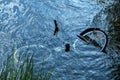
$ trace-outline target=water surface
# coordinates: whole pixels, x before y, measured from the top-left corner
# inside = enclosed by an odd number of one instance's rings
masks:
[[[82,40],[81,43],[81,48],[80,49],[74,48],[75,44],[74,44],[77,39],[76,35],[80,33],[82,31],[89,27],[96,27],[100,28],[106,32],[107,34],[112,33],[108,31],[111,30],[110,25],[110,21],[114,16],[107,12],[109,8],[109,6],[111,6],[113,2],[112,0],[99,1],[95,0],[62,0],[58,1],[54,0],[12,0],[3,1],[5,0],[0,0],[0,51],[0,55],[1,63],[6,57],[8,53],[9,55],[12,51],[14,47],[15,48],[15,52],[14,53],[16,56],[16,63],[17,61],[17,57],[19,54],[28,51],[29,54],[34,53],[35,53],[35,57],[34,57],[37,68],[37,65],[42,63],[43,59],[45,59],[45,69],[48,70],[54,70],[52,74],[52,80],[102,80],[118,80],[114,78],[117,77],[111,74],[116,70],[116,69],[110,66],[116,63],[113,63],[114,60],[112,56],[104,53],[95,51],[90,49],[88,45],[87,51],[83,46],[84,46]],[[59,29],[60,29],[57,35],[55,36],[53,35],[54,29],[54,20],[57,20]],[[64,47],[66,43],[69,43],[71,47],[69,52],[65,52]],[[113,51],[115,53],[116,48],[112,49],[114,48],[108,47],[110,48],[107,48],[109,54]],[[110,44],[109,46],[113,45],[114,44]],[[110,18],[108,18],[108,17],[110,14]],[[117,69],[118,73],[120,72]],[[111,38],[108,39],[111,40]]]

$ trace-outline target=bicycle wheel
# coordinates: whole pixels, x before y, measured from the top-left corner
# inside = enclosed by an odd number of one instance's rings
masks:
[[[93,45],[95,50],[96,49],[99,51],[105,52],[105,49],[107,45],[107,40],[108,42],[106,33],[98,28],[89,28],[87,29],[78,35],[78,37],[89,44]]]

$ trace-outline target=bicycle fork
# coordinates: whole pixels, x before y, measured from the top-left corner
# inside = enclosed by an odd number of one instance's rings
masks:
[[[90,43],[88,42],[90,41],[86,40],[87,39],[82,36],[82,35],[77,35],[78,39],[79,38],[88,44]]]
[[[78,38],[79,36],[79,38],[87,43],[87,45],[91,43],[95,46],[97,47],[101,47],[96,41],[92,39],[88,36],[84,36],[84,37],[81,35],[77,35]]]

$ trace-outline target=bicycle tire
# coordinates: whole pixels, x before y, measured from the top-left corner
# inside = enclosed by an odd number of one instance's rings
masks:
[[[89,28],[85,30],[78,35],[76,36],[78,37],[84,41],[87,42],[87,39],[85,39],[85,35],[88,35],[88,33],[93,33],[93,31],[96,32],[100,32],[98,33],[103,34],[105,42],[104,40],[104,42],[101,47],[101,44],[100,47],[101,49],[100,50],[101,52],[105,52],[106,53],[105,49],[107,45],[108,40],[107,35],[104,31],[98,28]],[[99,44],[98,42],[97,46]],[[97,42],[97,41],[96,40],[96,42]]]

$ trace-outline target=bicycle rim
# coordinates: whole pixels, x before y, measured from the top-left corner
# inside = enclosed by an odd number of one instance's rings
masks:
[[[91,30],[83,34],[82,36],[86,38],[86,40],[88,40],[91,45],[91,48],[96,49],[98,51],[104,51],[107,43],[107,37],[105,33],[101,30],[98,30],[94,29],[96,30]]]

